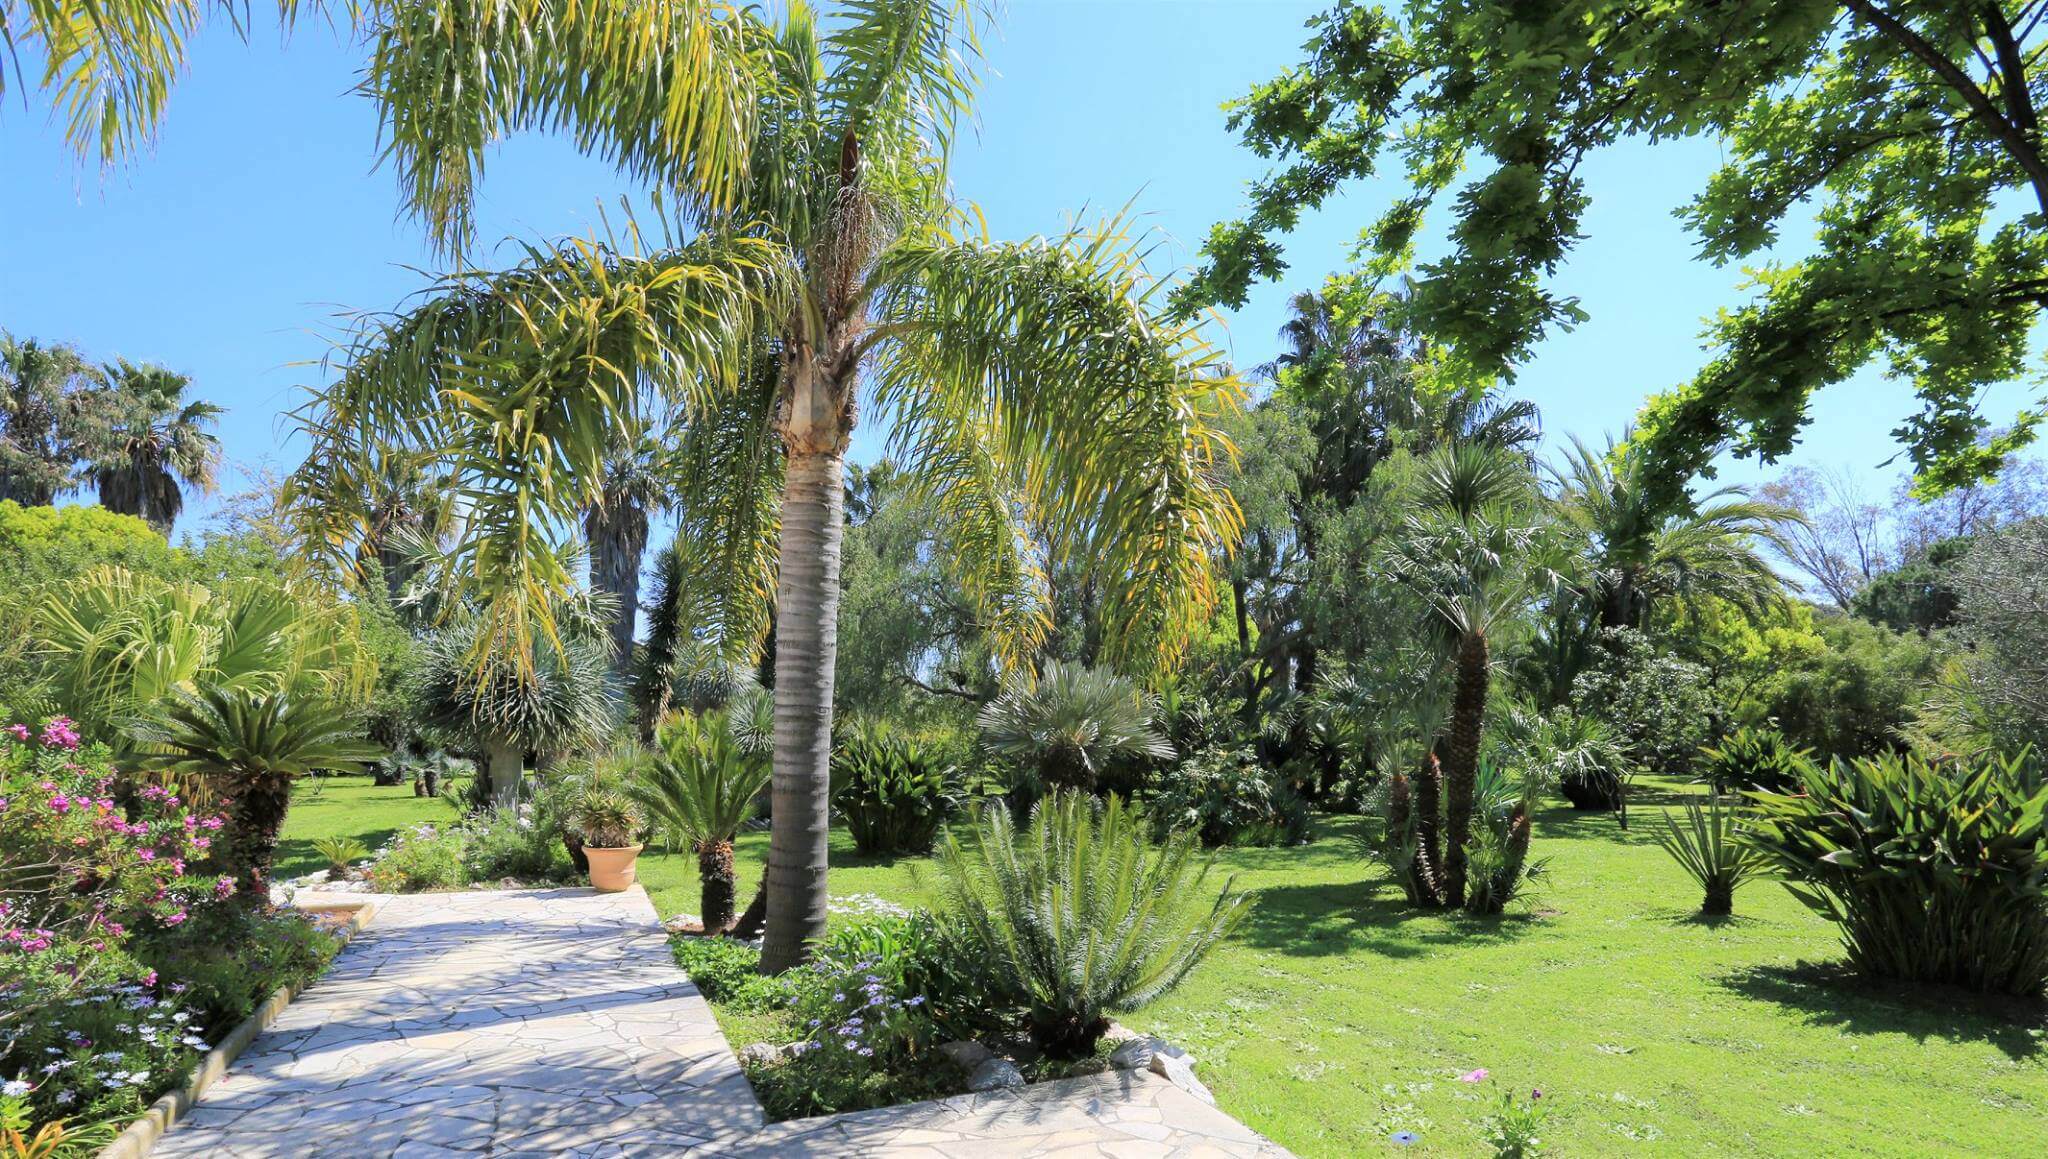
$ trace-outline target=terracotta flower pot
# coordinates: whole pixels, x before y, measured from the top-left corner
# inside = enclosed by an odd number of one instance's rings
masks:
[[[636,862],[637,856],[643,847],[637,844],[628,847],[604,848],[585,846],[584,852],[589,862],[589,872],[592,886],[600,891],[615,892],[626,890],[634,885],[637,877]]]

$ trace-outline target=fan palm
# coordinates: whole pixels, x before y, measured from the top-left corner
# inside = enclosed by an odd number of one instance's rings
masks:
[[[1133,682],[1108,669],[1051,661],[1034,681],[1025,672],[1009,675],[999,696],[982,709],[977,721],[984,744],[991,752],[1014,761],[1024,770],[1034,791],[1056,788],[1094,790],[1107,765],[1120,758],[1143,757],[1167,759],[1175,755],[1172,746],[1154,726],[1152,705]]]
[[[289,803],[292,780],[318,772],[362,772],[383,750],[363,740],[354,714],[327,700],[212,686],[197,693],[178,692],[156,717],[131,727],[131,736],[145,748],[144,767],[174,777],[192,777],[216,784],[231,799],[224,860],[237,870],[243,895],[267,901],[267,879]]]
[[[617,606],[609,627],[614,670],[622,678],[630,672],[642,566],[649,530],[649,517],[668,505],[668,482],[662,470],[664,447],[643,432],[618,444],[605,459],[601,492],[585,511],[583,525],[591,556],[590,575],[592,589],[610,596]]]
[[[186,376],[153,365],[137,365],[123,360],[105,369],[108,382],[108,427],[87,468],[103,507],[118,513],[139,516],[167,537],[182,508],[186,489],[212,492],[221,452],[218,438],[207,430],[224,411],[220,406],[183,397],[191,382]]]
[[[11,500],[26,506],[49,506],[58,494],[71,488],[75,469],[86,451],[102,397],[94,371],[72,347],[21,339],[0,330],[0,500]]]
[[[698,857],[703,930],[707,933],[721,933],[733,922],[736,875],[733,841],[740,828],[753,816],[759,794],[768,785],[772,766],[764,754],[750,754],[734,741],[722,716],[678,714],[663,722],[658,731],[653,758],[640,769],[628,790],[664,839],[685,843]]]
[[[1784,595],[1784,582],[1759,550],[1762,546],[1786,547],[1781,528],[1804,520],[1798,512],[1782,505],[1750,499],[1740,487],[1722,487],[1700,498],[1689,511],[1674,513],[1657,504],[1648,485],[1643,459],[1626,434],[1618,447],[1612,440],[1602,454],[1574,436],[1563,467],[1554,469],[1557,491],[1554,507],[1562,524],[1577,537],[1592,577],[1589,592],[1601,628],[1642,627],[1651,608],[1660,600],[1716,596],[1752,614]]]
[[[1430,627],[1452,665],[1452,687],[1443,759],[1445,851],[1443,877],[1445,904],[1464,904],[1471,819],[1490,680],[1490,634],[1521,615],[1550,573],[1546,567],[1549,545],[1535,517],[1533,478],[1528,464],[1519,456],[1495,447],[1469,443],[1444,445],[1423,460],[1413,513],[1391,564],[1392,577],[1410,587],[1431,611]]]
[[[397,317],[367,320],[344,373],[303,412],[319,460],[354,455],[365,442],[434,445],[471,504],[469,530],[450,551],[494,619],[486,643],[516,647],[546,634],[545,592],[564,583],[553,542],[601,489],[605,449],[651,407],[676,408],[697,463],[679,483],[701,538],[710,615],[732,650],[751,656],[773,590],[777,736],[764,969],[788,969],[825,928],[829,757],[847,446],[861,401],[893,423],[892,451],[932,500],[959,577],[1012,662],[1028,653],[1047,628],[1046,562],[1075,562],[1098,581],[1112,655],[1171,655],[1213,603],[1211,553],[1234,538],[1236,510],[1214,471],[1229,449],[1212,422],[1241,403],[1242,389],[1194,327],[1160,321],[1140,242],[1122,221],[1015,244],[991,240],[947,196],[946,155],[976,85],[978,11],[955,0],[860,0],[834,7],[828,26],[801,2],[774,19],[751,7],[705,17],[698,47],[715,62],[667,84],[659,111],[643,100],[577,125],[585,140],[662,188],[663,231],[532,247],[512,270],[457,272]],[[522,106],[493,99],[423,105],[392,148],[413,200],[448,237],[462,236],[480,151]],[[385,99],[429,87],[462,52],[378,59],[365,86]],[[662,127],[678,115],[699,129],[689,149],[674,148]]]

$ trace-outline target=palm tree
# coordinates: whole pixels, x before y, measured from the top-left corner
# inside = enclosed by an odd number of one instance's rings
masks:
[[[12,500],[24,506],[50,506],[58,494],[71,488],[75,471],[89,443],[102,396],[93,370],[76,350],[66,345],[48,345],[0,331],[0,500]]]
[[[605,459],[602,490],[584,513],[584,534],[591,554],[590,575],[592,589],[610,596],[617,606],[609,627],[614,672],[623,680],[632,670],[634,631],[650,515],[663,509],[668,503],[668,483],[663,471],[664,448],[642,431],[637,437],[622,441]]]
[[[1642,627],[1653,606],[1661,600],[1712,596],[1725,599],[1752,616],[1784,595],[1785,584],[1758,548],[1787,546],[1782,529],[1804,520],[1792,507],[1751,499],[1740,487],[1722,487],[1700,498],[1686,511],[1672,512],[1654,503],[1643,460],[1626,433],[1618,446],[1612,439],[1601,454],[1574,436],[1563,467],[1551,470],[1557,486],[1554,508],[1563,525],[1576,537],[1591,581],[1585,594],[1592,601],[1600,628]]]
[[[139,516],[167,537],[182,508],[186,489],[212,492],[220,457],[219,439],[207,430],[224,411],[214,404],[183,398],[191,379],[163,368],[120,361],[107,367],[109,425],[87,468],[103,507],[118,513]]]
[[[579,124],[583,139],[662,187],[663,233],[533,247],[515,269],[453,273],[400,316],[367,320],[345,370],[308,415],[316,458],[356,455],[363,444],[413,441],[436,446],[473,500],[468,532],[450,551],[494,622],[482,643],[518,647],[545,634],[545,592],[564,585],[555,540],[601,487],[605,449],[653,407],[676,407],[688,440],[712,443],[692,494],[729,626],[765,623],[763,589],[773,590],[776,736],[765,970],[794,966],[825,927],[829,765],[846,451],[860,405],[893,421],[893,452],[932,500],[957,572],[1013,664],[1047,629],[1046,561],[1079,563],[1096,577],[1112,656],[1172,655],[1213,603],[1211,550],[1234,538],[1236,511],[1215,470],[1229,451],[1212,424],[1244,394],[1194,327],[1162,321],[1138,240],[1121,221],[1014,244],[990,240],[948,196],[945,157],[976,84],[976,10],[953,0],[864,0],[835,7],[828,28],[801,2],[774,20],[755,8],[729,9],[700,30],[716,64],[670,82],[658,114],[646,101]],[[392,145],[413,199],[445,238],[463,236],[479,152],[512,114],[489,100],[437,104]],[[418,92],[439,83],[440,57],[421,53],[374,64],[367,86],[381,93]],[[679,119],[699,130],[689,148],[674,148],[664,127]],[[761,641],[736,634],[725,646],[751,656]]]
[[[292,780],[321,771],[360,772],[383,751],[362,739],[356,714],[330,701],[215,685],[196,693],[179,691],[157,717],[131,727],[131,736],[145,748],[144,767],[167,775],[195,777],[218,784],[232,802],[223,860],[239,872],[243,896],[268,901],[267,879],[289,803]]]
[[[1018,672],[1005,679],[1003,692],[982,709],[977,721],[984,745],[993,753],[1019,763],[1028,778],[1029,795],[1060,788],[1093,791],[1108,764],[1123,758],[1171,759],[1174,748],[1153,725],[1153,708],[1136,684],[1108,669],[1051,661],[1035,681]]]
[[[1534,511],[1534,481],[1529,465],[1517,455],[1475,443],[1440,447],[1422,463],[1415,510],[1392,565],[1393,577],[1409,586],[1430,608],[1432,628],[1452,667],[1451,696],[1442,765],[1444,792],[1443,899],[1448,906],[1464,904],[1471,820],[1490,681],[1490,634],[1521,615],[1547,575],[1547,544]]]
[[[766,754],[749,752],[734,739],[722,714],[677,714],[661,723],[652,760],[641,768],[627,789],[665,839],[685,843],[699,858],[702,925],[707,934],[722,933],[733,922],[736,881],[733,841],[740,828],[754,815],[759,794],[768,785],[772,768]]]

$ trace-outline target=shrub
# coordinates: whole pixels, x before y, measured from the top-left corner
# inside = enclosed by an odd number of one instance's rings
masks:
[[[1658,842],[1700,886],[1704,894],[1701,913],[1716,916],[1732,914],[1732,896],[1740,885],[1764,872],[1765,861],[1736,825],[1734,812],[1715,802],[1704,808],[1689,801],[1684,807],[1686,821],[1682,826],[1674,815],[1665,815],[1665,832],[1657,835]]]
[[[1576,715],[1593,718],[1608,726],[1630,763],[1653,772],[1679,774],[1688,772],[1708,731],[1716,710],[1704,669],[1659,651],[1642,633],[1629,629],[1603,631],[1595,664],[1573,682],[1572,705]]]
[[[963,781],[957,766],[940,762],[920,744],[879,722],[860,722],[848,728],[835,751],[832,770],[833,802],[859,852],[869,855],[930,853],[942,825],[961,800]]]
[[[532,817],[523,816],[520,808],[487,810],[462,825],[462,862],[469,881],[495,881],[509,877],[524,881],[552,881],[568,877],[571,872],[568,853],[560,839],[560,828],[538,808]]]
[[[624,848],[634,845],[642,823],[639,809],[633,800],[619,790],[592,783],[569,806],[569,823],[582,837],[587,848]]]
[[[1529,805],[1544,784],[1540,774],[1527,774],[1518,780],[1493,762],[1481,761],[1475,781],[1474,823],[1468,853],[1468,887],[1464,908],[1475,916],[1497,914],[1525,891],[1528,883],[1542,873],[1543,860],[1531,861],[1527,857],[1532,835]]]
[[[1562,708],[1543,716],[1525,715],[1512,744],[1512,758],[1520,761],[1531,775],[1554,784],[1575,809],[1623,812],[1633,771],[1622,743],[1610,726],[1593,716]]]
[[[2048,826],[2048,786],[2023,757],[1984,757],[1944,764],[1914,756],[1887,755],[1805,768],[1795,794],[1756,793],[1755,844],[1803,902],[1840,925],[1851,963],[1873,977],[1956,984],[1983,991],[2038,997],[2048,978]]]
[[[736,882],[733,839],[755,810],[757,797],[769,781],[773,769],[768,755],[747,751],[734,741],[723,716],[679,714],[661,723],[654,755],[636,771],[628,790],[666,840],[683,842],[697,854],[700,879],[700,907],[705,932],[720,933],[733,923]]]
[[[1206,846],[1299,844],[1308,838],[1312,818],[1305,802],[1274,773],[1263,766],[1252,748],[1209,747],[1196,752],[1184,760],[1152,774],[1145,805],[1158,836],[1176,828],[1193,830]]]
[[[985,747],[1014,764],[1020,776],[1019,787],[1031,795],[1051,789],[1068,788],[1093,791],[1111,762],[1138,757],[1172,759],[1173,748],[1153,726],[1153,707],[1136,684],[1110,670],[1051,661],[1034,682],[1026,672],[1007,678],[1002,693],[982,710],[977,720]]]
[[[327,863],[330,878],[334,880],[345,880],[353,874],[356,863],[368,857],[370,850],[359,840],[350,836],[334,836],[315,839],[312,843],[314,849]]]
[[[1700,771],[1717,795],[1753,788],[1771,792],[1789,792],[1801,779],[1802,771],[1813,763],[1811,751],[1794,745],[1782,734],[1774,730],[1743,726],[1715,745],[1703,748],[1700,755]]]
[[[1940,666],[1935,649],[1916,634],[1902,634],[1859,620],[1845,618],[1817,624],[1828,649],[1813,661],[1778,671],[1762,682],[1755,695],[1758,706],[1752,719],[1770,719],[1796,745],[1811,748],[1820,760],[1868,756],[1901,748],[1901,732],[1917,720],[1922,701]]]
[[[1243,896],[1225,890],[1210,900],[1203,889],[1213,863],[1199,857],[1194,833],[1178,833],[1157,847],[1148,840],[1144,825],[1118,796],[1101,802],[1066,791],[1042,800],[1020,833],[1006,808],[991,803],[975,824],[977,840],[970,849],[949,834],[938,855],[949,920],[959,923],[962,936],[984,971],[992,998],[1025,1009],[1032,1039],[1045,1053],[1060,1058],[1084,1057],[1108,1027],[1107,1014],[1141,1007],[1176,986],[1241,919]]]
[[[809,979],[807,972],[797,969],[776,977],[760,974],[760,950],[743,942],[716,936],[678,935],[670,938],[675,960],[708,1001],[754,1013],[789,1006],[794,989]]]
[[[441,829],[432,824],[423,823],[399,831],[383,848],[364,876],[376,891],[389,893],[455,889],[467,882],[462,858],[463,836],[458,828]]]

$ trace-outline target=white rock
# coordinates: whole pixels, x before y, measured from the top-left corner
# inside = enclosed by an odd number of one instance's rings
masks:
[[[738,1058],[743,1064],[766,1065],[778,1062],[789,1055],[791,1049],[786,1045],[780,1045],[762,1042],[749,1044],[738,1051]]]
[[[1215,1100],[1211,1092],[1195,1075],[1190,1061],[1184,1057],[1175,1057],[1161,1053],[1155,1053],[1150,1060],[1148,1069],[1152,1072],[1166,1078],[1180,1088],[1213,1105]]]
[[[1025,1086],[1025,1078],[1013,1063],[1005,1059],[991,1057],[982,1061],[967,1078],[969,1091],[982,1092]]]
[[[1120,1069],[1143,1069],[1151,1063],[1154,1057],[1163,1057],[1175,1060],[1192,1067],[1197,1061],[1194,1056],[1182,1048],[1154,1036],[1144,1036],[1128,1039],[1111,1056],[1111,1064]]]

